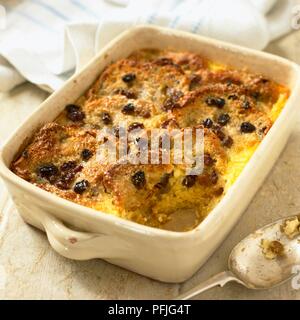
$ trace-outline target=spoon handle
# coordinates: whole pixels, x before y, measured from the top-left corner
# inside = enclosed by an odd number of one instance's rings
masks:
[[[180,295],[175,298],[174,300],[187,300],[207,290],[219,285],[219,286],[223,287],[226,283],[233,281],[235,281],[241,284],[244,284],[239,279],[235,277],[233,273],[230,271],[226,271],[216,275],[201,283],[195,287]]]

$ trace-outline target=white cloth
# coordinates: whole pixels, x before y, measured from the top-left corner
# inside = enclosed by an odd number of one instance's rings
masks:
[[[288,0],[118,0],[16,0],[2,2],[6,12],[6,17],[0,12],[0,26],[6,18],[6,26],[0,30],[0,91],[7,91],[27,80],[50,92],[59,88],[65,80],[95,55],[97,51],[125,29],[138,24],[152,24],[185,30],[261,50],[272,40],[290,31],[290,16],[292,1]]]

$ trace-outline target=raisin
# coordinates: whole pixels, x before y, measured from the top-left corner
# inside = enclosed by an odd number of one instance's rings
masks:
[[[222,187],[221,187],[215,191],[214,194],[217,196],[221,196],[224,192],[224,188]]]
[[[223,141],[225,138],[226,137],[223,131],[222,130],[218,130],[217,129],[216,134],[221,141]]]
[[[180,106],[180,104],[178,102],[180,98],[184,95],[182,91],[170,88],[167,88],[167,98],[164,103],[163,108],[166,111],[171,110],[175,108],[179,108]]]
[[[265,126],[259,130],[259,133],[263,135],[265,135],[267,132],[268,127]]]
[[[135,108],[134,104],[133,103],[130,103],[126,104],[124,107],[123,105],[122,112],[123,114],[130,115],[134,114]]]
[[[163,189],[166,188],[169,182],[169,181],[171,174],[167,173],[165,173],[161,178],[159,182],[154,186],[159,189]]]
[[[80,165],[78,166],[72,170],[72,172],[77,173],[82,171],[83,167],[84,166]]]
[[[70,113],[74,112],[79,111],[81,110],[80,106],[73,104],[67,104],[65,108],[68,113]]]
[[[244,133],[253,133],[256,129],[256,127],[252,124],[249,122],[243,122],[241,125],[241,132]]]
[[[160,66],[172,65],[174,64],[172,60],[168,58],[164,57],[160,58],[154,61],[154,63]]]
[[[207,118],[207,119],[203,121],[203,124],[205,128],[212,128],[213,124],[213,120],[209,118]]]
[[[202,173],[198,178],[199,185],[200,184],[205,186],[209,186],[211,184],[210,179],[210,175],[207,173]]]
[[[133,122],[135,123],[130,124],[128,128],[128,131],[130,131],[138,129],[144,129],[144,124],[136,122]]]
[[[188,175],[183,179],[182,184],[182,185],[188,188],[191,188],[196,182],[196,176],[194,175]]]
[[[61,170],[64,172],[60,178],[55,183],[55,184],[58,188],[63,190],[67,190],[71,188],[71,184],[73,181],[75,177],[76,173],[80,172],[83,168],[83,166],[81,165],[77,166],[75,161],[71,161],[67,162],[61,166]]]
[[[57,166],[56,166],[52,164],[46,164],[42,166],[38,169],[38,174],[43,178],[45,178],[49,180],[52,177],[56,176],[58,174],[58,170]]]
[[[136,75],[132,73],[129,73],[125,75],[122,77],[123,82],[128,83],[129,83],[135,80],[136,79]]]
[[[75,161],[69,161],[64,163],[63,163],[61,167],[59,168],[63,171],[68,171],[74,169],[77,165]]]
[[[230,94],[228,97],[229,100],[237,100],[238,98],[239,97],[235,94]]]
[[[63,180],[68,183],[71,183],[75,176],[75,172],[69,172],[67,173],[62,176],[62,180]]]
[[[221,109],[222,108],[224,107],[226,102],[225,99],[222,98],[210,97],[205,100],[206,104],[210,106],[214,106]]]
[[[84,161],[86,161],[90,159],[93,155],[92,151],[91,151],[88,149],[83,149],[81,153],[81,156]]]
[[[218,125],[216,125],[213,127],[213,131],[218,137],[221,141],[225,139],[226,136],[225,135],[223,131],[222,132],[222,127]]]
[[[151,116],[151,112],[148,110],[143,110],[139,112],[139,115],[144,118],[150,118]]]
[[[71,171],[66,173],[56,182],[55,186],[56,185],[59,189],[65,190],[70,189],[70,185],[73,181],[75,177],[75,173]]]
[[[270,81],[268,79],[262,78],[260,81],[264,84],[268,83]]]
[[[107,125],[111,124],[112,121],[111,118],[110,114],[106,112],[103,112],[101,116],[101,118],[104,124]]]
[[[136,99],[137,97],[135,93],[133,91],[124,89],[118,89],[114,91],[115,94],[119,94],[124,96],[128,98],[129,99]]]
[[[77,194],[81,194],[85,191],[86,191],[89,186],[89,182],[87,180],[84,180],[77,182],[74,187],[74,192],[79,193]]]
[[[190,79],[189,90],[191,91],[198,87],[202,80],[201,76],[197,75],[192,75]]]
[[[67,118],[75,122],[82,121],[85,117],[85,116],[84,112],[81,111],[81,107],[77,105],[73,104],[70,104],[66,106]]]
[[[230,136],[225,137],[222,141],[222,144],[224,147],[231,148],[233,144],[234,141],[233,140]]]
[[[138,171],[131,176],[131,180],[133,184],[137,189],[141,189],[145,186],[146,182],[146,180],[145,173],[142,171]]]
[[[218,118],[218,123],[223,126],[227,125],[230,120],[230,118],[229,114],[225,113],[223,114],[221,114]]]
[[[77,122],[81,121],[85,118],[85,114],[81,111],[76,111],[78,112],[70,113],[66,116],[71,120],[75,122]]]
[[[205,155],[204,153],[204,165],[207,166],[212,166],[214,164],[214,160],[213,159],[210,155],[206,153]]]

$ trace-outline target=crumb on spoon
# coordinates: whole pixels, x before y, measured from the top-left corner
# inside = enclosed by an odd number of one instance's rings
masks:
[[[292,239],[296,236],[300,234],[300,222],[298,217],[294,217],[296,218],[290,219],[285,221],[281,229],[284,234],[290,239]]]
[[[262,252],[266,259],[271,260],[283,255],[284,253],[284,246],[278,241],[271,241],[266,239],[262,239],[261,242],[260,247],[262,248]]]

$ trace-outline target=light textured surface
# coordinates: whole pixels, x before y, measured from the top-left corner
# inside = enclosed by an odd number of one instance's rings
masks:
[[[222,245],[192,279],[182,285],[163,284],[146,278],[99,260],[86,261],[82,262],[68,260],[55,253],[50,247],[44,234],[25,224],[14,209],[10,209],[10,204],[0,214],[0,299],[166,299],[174,297],[178,291],[190,288],[210,276],[226,269],[228,255],[236,243],[251,232],[264,225],[283,216],[300,212],[300,172],[299,168],[300,152],[300,118],[296,126],[286,148],[269,176],[255,197],[239,222]],[[0,95],[0,140],[1,144],[11,133],[38,105],[47,95],[32,85],[26,84],[16,88],[12,93]],[[300,291],[293,290],[289,282],[282,286],[268,291],[251,291],[234,284],[229,284],[223,288],[215,288],[197,297],[203,299],[300,299]],[[286,37],[277,41],[268,47],[267,51],[289,58],[300,63],[300,31],[293,33]],[[5,218],[5,212],[9,212],[8,222]],[[3,188],[1,192],[3,197]]]

